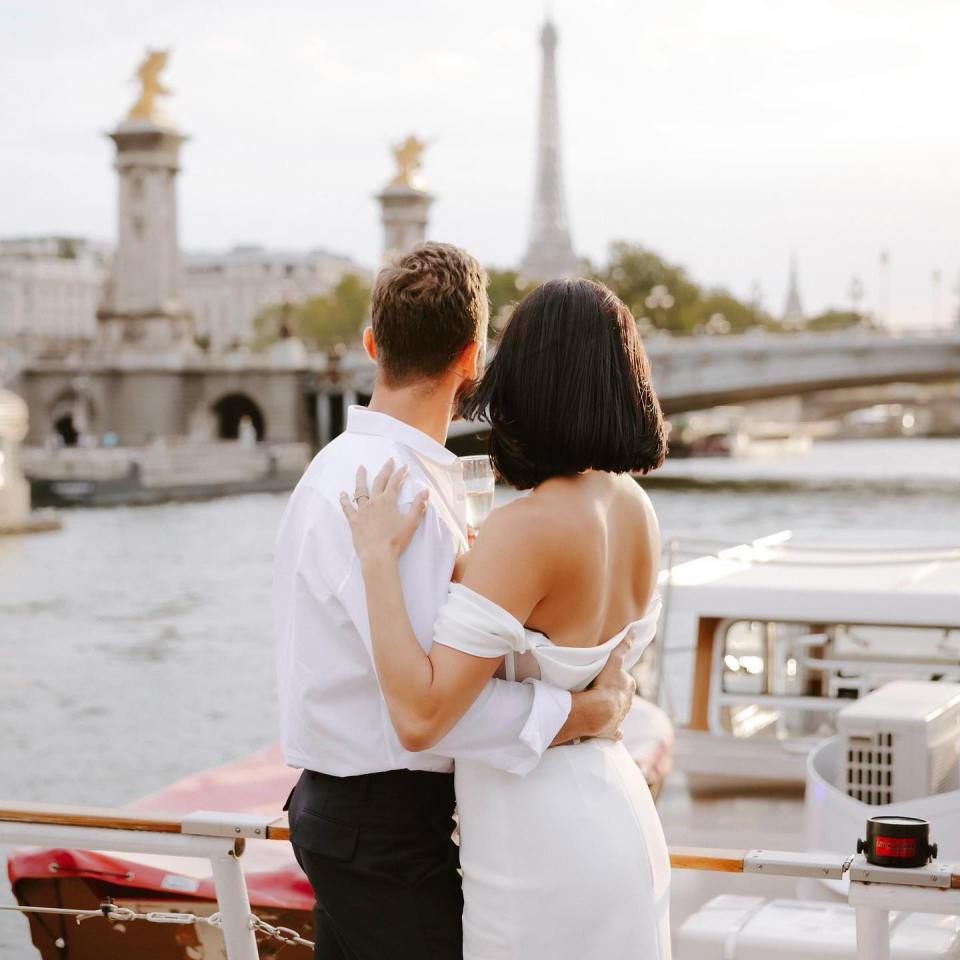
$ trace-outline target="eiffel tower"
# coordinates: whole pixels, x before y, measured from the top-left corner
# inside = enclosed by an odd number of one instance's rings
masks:
[[[798,329],[805,326],[805,320],[799,290],[796,256],[792,256],[790,261],[789,280],[789,286],[782,319],[784,326],[793,329]]]
[[[555,55],[558,38],[556,28],[548,18],[542,27],[540,41],[543,56],[540,95],[536,179],[530,241],[519,270],[526,278],[539,281],[576,274],[579,262],[572,247],[567,216],[562,177]]]

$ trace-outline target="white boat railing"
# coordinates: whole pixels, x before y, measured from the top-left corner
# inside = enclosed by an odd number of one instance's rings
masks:
[[[0,803],[0,843],[22,844],[161,854],[210,860],[219,911],[211,918],[165,911],[141,915],[106,902],[97,911],[19,906],[0,908],[28,913],[62,913],[83,919],[100,915],[109,920],[142,920],[165,923],[208,922],[222,930],[228,960],[258,960],[257,930],[289,943],[312,944],[289,929],[270,927],[251,911],[241,860],[247,840],[289,841],[289,829],[285,817],[271,818],[256,815],[199,811],[183,817],[144,814],[111,809]],[[890,960],[890,912],[896,910],[960,916],[960,864],[933,863],[913,869],[876,867],[868,863],[862,855],[817,854],[783,851],[672,847],[670,851],[672,869],[678,869],[800,878],[835,879],[850,878],[848,900],[856,912],[857,960]]]

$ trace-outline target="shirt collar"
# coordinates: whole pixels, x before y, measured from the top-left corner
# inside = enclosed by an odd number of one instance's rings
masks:
[[[382,412],[372,411],[362,406],[350,406],[348,411],[346,432],[365,435],[379,436],[391,439],[406,446],[434,462],[446,467],[453,466],[457,461],[457,456],[428,435],[408,424]]]

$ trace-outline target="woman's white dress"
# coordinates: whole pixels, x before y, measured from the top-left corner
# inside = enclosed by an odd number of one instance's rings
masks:
[[[644,777],[621,744],[596,739],[549,749],[535,770],[522,778],[475,762],[456,762],[456,778],[464,900],[464,960],[669,960],[669,858],[659,819]],[[508,679],[539,678],[569,691],[583,690],[597,675],[629,628],[636,636],[626,664],[634,664],[655,633],[660,604],[656,597],[642,618],[599,646],[582,648],[553,645],[544,635],[527,629],[499,606],[461,585],[453,584],[434,631],[434,641],[479,657],[504,656]]]

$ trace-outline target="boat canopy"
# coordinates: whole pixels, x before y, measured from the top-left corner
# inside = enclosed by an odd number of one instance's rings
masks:
[[[710,541],[673,541],[667,546],[668,564],[660,579],[660,589],[671,608],[702,617],[808,623],[839,623],[919,627],[960,628],[960,547],[899,549],[808,546],[791,543],[788,531],[747,544],[719,549]],[[681,560],[674,565],[669,557]]]

